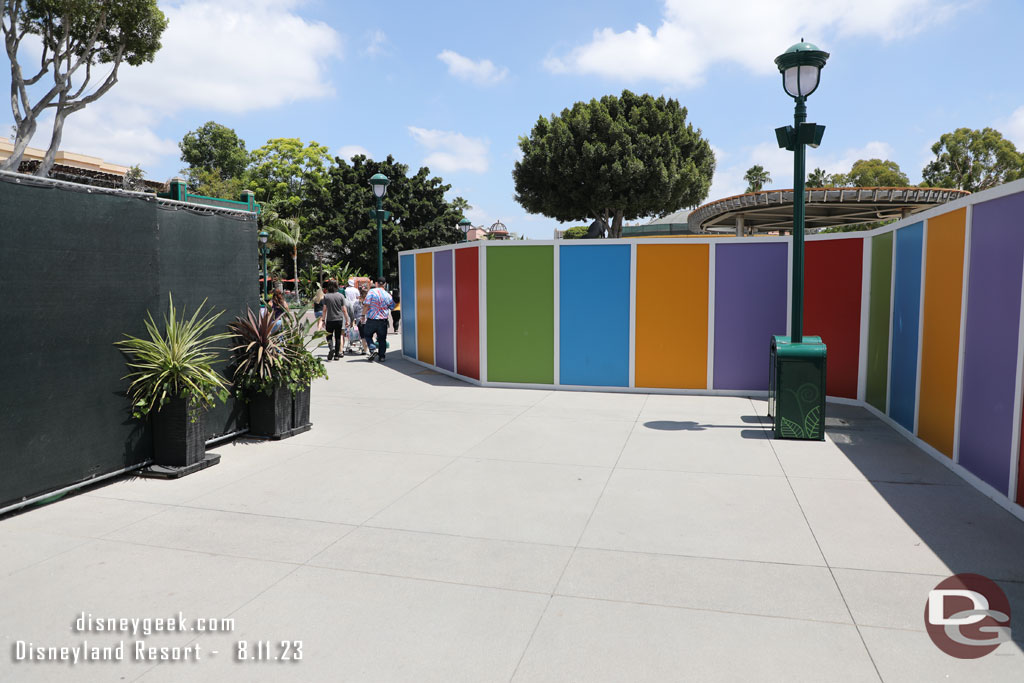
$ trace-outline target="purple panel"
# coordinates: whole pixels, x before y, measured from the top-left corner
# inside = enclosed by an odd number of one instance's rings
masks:
[[[974,205],[970,243],[970,269],[966,319],[959,457],[959,463],[1001,492],[1009,494],[1012,436],[1015,419],[1013,412],[1017,356],[1022,268],[1024,261],[1024,194],[1018,194]]]
[[[454,355],[454,297],[453,274],[453,251],[435,251],[433,272],[434,276],[434,318],[435,340],[435,363],[438,367],[455,372]]]
[[[715,244],[714,371],[714,389],[747,390],[768,390],[769,350],[772,335],[786,334],[788,249],[786,243]]]

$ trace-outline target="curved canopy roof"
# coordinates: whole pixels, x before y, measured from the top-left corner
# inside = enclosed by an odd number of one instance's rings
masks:
[[[811,229],[897,219],[967,195],[967,191],[954,189],[907,187],[829,187],[831,188],[807,188],[805,228]],[[747,232],[792,230],[793,189],[777,190],[767,190],[720,199],[700,206],[689,215],[688,224],[691,230],[710,232],[734,232],[741,217]]]

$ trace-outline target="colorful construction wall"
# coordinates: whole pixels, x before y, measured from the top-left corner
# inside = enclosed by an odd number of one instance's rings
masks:
[[[722,238],[469,243],[400,254],[404,356],[447,373],[487,385],[654,392],[754,394],[767,390],[769,339],[776,334],[788,334],[791,244],[788,238]],[[1021,386],[1024,379],[1022,292],[1024,285],[1024,181],[1016,181],[872,231],[809,236],[806,245],[804,334],[821,336],[828,348],[827,387],[829,396],[867,405],[990,494],[1024,505]]]

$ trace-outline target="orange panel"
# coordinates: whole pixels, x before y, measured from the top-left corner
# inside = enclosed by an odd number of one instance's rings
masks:
[[[927,233],[920,391],[918,426],[918,436],[948,457],[953,455],[955,407],[957,383],[964,253],[966,209],[960,209],[928,220]]]
[[[434,322],[433,299],[433,253],[421,253],[416,255],[416,311],[417,359],[425,363],[434,364]]]
[[[707,389],[709,278],[709,244],[687,245],[638,245],[636,274],[635,383],[636,387],[695,389]]]

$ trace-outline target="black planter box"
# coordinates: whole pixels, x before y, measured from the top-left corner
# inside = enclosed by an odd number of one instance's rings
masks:
[[[219,455],[207,455],[205,451],[205,435],[203,421],[203,410],[194,405],[190,405],[183,399],[175,399],[152,414],[154,459],[151,466],[140,471],[139,475],[145,477],[168,478],[177,478],[216,464],[221,460]]]
[[[311,427],[310,418],[310,412],[311,392],[309,386],[293,394],[292,429],[304,431]]]
[[[194,406],[189,406],[184,399],[175,399],[153,414],[154,442],[154,464],[177,467],[189,466],[202,461],[205,455],[205,442],[201,410]]]
[[[293,411],[291,394],[286,386],[278,386],[271,389],[270,393],[258,392],[251,396],[249,402],[249,431],[250,435],[279,439],[289,435],[292,428]]]

